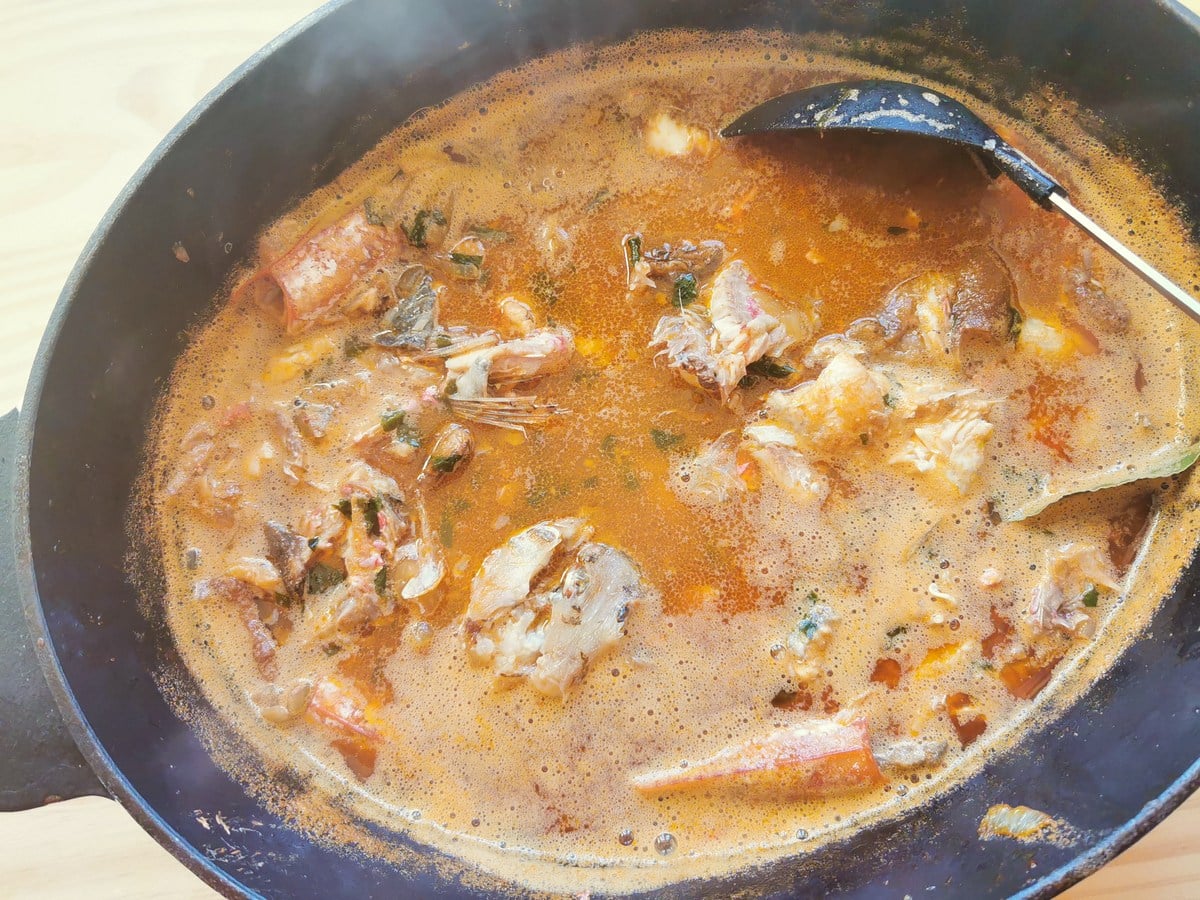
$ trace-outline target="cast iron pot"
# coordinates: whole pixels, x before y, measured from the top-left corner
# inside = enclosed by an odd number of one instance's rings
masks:
[[[939,47],[991,77],[998,104],[1048,82],[1104,118],[1107,137],[1139,155],[1196,222],[1200,222],[1200,20],[1176,5],[1132,0],[934,0],[925,4],[900,0],[696,0],[650,3],[639,0],[517,0],[513,2],[348,0],[328,5],[263,50],[207,97],[160,145],[103,219],[63,290],[39,351],[22,411],[3,418],[0,473],[14,485],[0,490],[0,554],[0,808],[17,809],[80,794],[110,794],[185,865],[228,896],[466,896],[475,890],[425,869],[404,871],[380,859],[339,852],[288,825],[215,765],[192,730],[172,712],[149,673],[182,666],[160,621],[143,613],[123,564],[130,547],[124,523],[155,403],[191,328],[212,313],[212,299],[231,270],[252,252],[254,232],[347,166],[411,113],[515,64],[578,41],[611,42],[650,28],[681,26],[715,29],[766,26],[793,32],[838,31],[850,37],[848,52],[892,62],[915,74],[945,75],[920,51],[884,59],[867,38],[937,34],[967,39],[975,53]],[[997,756],[959,788],[906,817],[868,829],[806,856],[721,881],[679,885],[664,895],[726,894],[734,889],[780,895],[913,896],[1046,896],[1089,874],[1156,824],[1200,783],[1200,566],[1191,564],[1138,642],[1057,721],[1028,735],[1020,751]],[[1084,837],[1072,847],[978,841],[976,826],[989,805],[1001,797],[1065,815]],[[227,833],[199,814],[220,811],[226,823],[262,823]],[[178,239],[191,255],[185,266],[170,251]]]

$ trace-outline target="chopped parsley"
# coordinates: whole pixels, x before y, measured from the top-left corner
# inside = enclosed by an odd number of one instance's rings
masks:
[[[762,377],[774,379],[784,379],[795,373],[797,369],[772,357],[763,357],[747,366],[747,372]]]
[[[308,574],[306,585],[307,593],[312,594],[318,594],[323,593],[345,580],[346,575],[342,570],[319,562]]]
[[[463,458],[463,454],[452,454],[441,456],[434,456],[430,458],[430,466],[436,472],[443,474],[447,474],[454,471]]]
[[[683,309],[698,300],[698,288],[697,281],[694,275],[686,272],[675,280],[673,288],[673,301],[676,308]]]
[[[446,218],[440,210],[433,210],[421,209],[415,215],[412,225],[407,227],[402,226],[410,245],[419,248],[427,247],[429,227],[431,223],[440,226],[446,226]]]
[[[657,449],[664,451],[677,446],[684,441],[684,436],[680,434],[657,428],[651,428],[650,434]]]

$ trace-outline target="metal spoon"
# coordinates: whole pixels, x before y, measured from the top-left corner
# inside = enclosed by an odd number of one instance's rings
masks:
[[[957,144],[975,151],[995,174],[1005,173],[1040,206],[1059,210],[1194,320],[1200,323],[1200,302],[1181,289],[1074,206],[1063,187],[958,101],[927,87],[898,81],[865,80],[822,85],[772,98],[747,112],[720,131],[723,137],[790,131],[846,131],[917,135]]]

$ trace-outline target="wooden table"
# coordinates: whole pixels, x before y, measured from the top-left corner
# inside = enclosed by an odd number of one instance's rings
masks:
[[[96,222],[125,182],[161,138],[196,101],[247,56],[316,6],[309,0],[0,0],[0,109],[4,110],[0,147],[0,313],[5,338],[0,345],[0,411],[18,406],[39,339],[59,290]],[[100,798],[83,798],[21,813],[0,814],[0,897],[88,897],[97,900],[173,897],[211,898],[216,895],[151,840],[116,803]],[[1200,798],[1198,794],[1132,849],[1066,895],[1074,900],[1122,896],[1136,890],[1142,900],[1200,895]]]

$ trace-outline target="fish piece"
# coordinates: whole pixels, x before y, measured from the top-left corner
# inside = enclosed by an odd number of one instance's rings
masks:
[[[301,433],[314,440],[319,440],[325,437],[336,410],[332,404],[309,402],[298,397],[293,402],[292,418],[294,423]]]
[[[885,308],[878,318],[889,340],[904,350],[922,349],[934,358],[945,358],[950,352],[950,309],[956,288],[955,282],[943,272],[930,271],[908,279],[890,291],[885,301]]]
[[[993,431],[993,425],[983,417],[993,404],[973,391],[946,392],[944,398],[953,398],[955,402],[950,412],[937,420],[924,422],[914,426],[911,437],[888,461],[893,464],[909,464],[919,472],[936,472],[956,487],[960,494],[966,492],[975,474],[984,461],[984,448]]]
[[[958,275],[955,293],[950,303],[951,343],[960,353],[964,353],[974,344],[994,348],[1011,341],[1020,320],[1015,283],[1008,265],[999,254],[991,251],[976,259]]]
[[[376,587],[375,577],[378,569],[368,574],[358,574],[347,577],[327,591],[315,595],[310,592],[307,596],[304,625],[309,634],[308,642],[324,641],[337,636],[352,637],[368,626],[392,614],[395,610],[395,602],[389,597],[380,595]]]
[[[435,487],[443,483],[452,475],[469,462],[474,452],[474,441],[470,429],[456,423],[448,423],[438,432],[418,478],[418,483],[431,487]]]
[[[377,422],[353,439],[351,446],[356,455],[371,466],[394,477],[406,478],[419,458],[420,437],[406,423],[398,427],[388,428]]]
[[[805,721],[729,748],[680,768],[656,771],[633,776],[633,786],[643,794],[654,795],[683,790],[720,790],[734,792],[753,799],[790,801],[862,789],[878,784],[884,780],[871,750],[866,719],[858,718],[846,724],[820,719]]]
[[[839,619],[833,608],[826,603],[816,602],[800,620],[784,642],[770,649],[772,658],[781,663],[787,676],[801,683],[813,680],[820,675],[824,668],[823,653],[833,633],[833,627]]]
[[[314,550],[309,544],[309,539],[280,522],[267,521],[263,527],[267,548],[267,555],[281,579],[284,592],[293,597],[301,596]]]
[[[725,258],[725,245],[719,240],[706,240],[695,243],[684,239],[675,244],[665,243],[659,247],[642,251],[642,237],[640,233],[633,233],[625,236],[622,244],[626,260],[628,289],[635,292],[643,288],[664,291],[671,290],[680,276],[691,275],[696,283],[708,279]]]
[[[739,379],[745,375],[744,367],[768,355],[777,356],[793,344],[795,339],[777,318],[764,309],[765,291],[753,281],[748,269],[741,260],[735,259],[726,264],[714,277],[709,302],[709,314],[717,339],[717,348],[721,354],[736,354],[745,361]]]
[[[277,594],[284,593],[285,588],[284,583],[277,568],[267,559],[259,557],[241,557],[238,561],[229,567],[225,573],[229,576],[252,586],[262,592],[265,596],[272,597]]]
[[[791,388],[773,391],[765,398],[763,407],[769,418],[790,430],[798,437],[800,446],[819,455],[825,455],[863,443],[862,435],[872,436],[885,425],[890,414],[885,399],[891,386],[887,378],[877,371],[868,368],[849,353],[840,353],[833,357],[815,380],[804,382]]]
[[[581,518],[566,518],[538,523],[516,534],[504,544],[488,553],[472,582],[469,603],[464,622],[464,628],[469,636],[520,604],[530,595],[532,584],[549,565],[557,552],[569,552],[589,537],[592,530]]]
[[[674,487],[690,501],[707,505],[723,503],[746,487],[739,475],[736,455],[740,438],[737,432],[732,430],[726,432],[700,450],[695,457],[679,464],[675,473]]]
[[[908,279],[893,289],[886,298],[884,311],[878,317],[888,344],[902,352],[920,352],[926,357],[955,366],[961,362],[961,353],[968,344],[981,343],[993,346],[1001,345],[1012,338],[1014,322],[1020,322],[1015,303],[1016,292],[1011,274],[1003,260],[992,251],[974,260],[953,276],[937,271],[929,271]]]
[[[811,464],[804,454],[797,450],[798,439],[794,434],[778,426],[767,424],[750,425],[744,429],[741,448],[758,463],[762,471],[792,499],[805,504],[819,504],[825,500],[830,490],[828,478]]]
[[[397,349],[423,351],[428,347],[438,323],[438,293],[434,286],[433,279],[424,266],[414,264],[403,267],[394,277],[390,294],[396,298],[395,306],[386,316],[387,329],[374,335],[374,343],[379,346]]]
[[[714,335],[714,329],[706,316],[694,309],[687,308],[674,315],[661,317],[652,335],[650,348],[660,347],[658,355],[666,358],[668,366],[676,370],[683,380],[706,391],[721,393],[723,397],[732,392],[730,385],[736,385],[740,378],[737,374],[737,359],[724,360],[713,353],[710,347],[710,336]]]
[[[294,482],[305,482],[306,456],[304,443],[298,428],[285,408],[277,406],[273,411],[272,420],[286,453],[286,457],[282,468],[285,475]]]
[[[229,576],[219,576],[197,581],[193,588],[193,597],[198,601],[210,602],[215,600],[231,605],[235,610],[250,636],[252,654],[262,676],[268,680],[273,680],[277,673],[276,654],[278,647],[275,637],[263,620],[258,601],[263,598],[262,592],[248,583]]]
[[[313,683],[307,679],[298,679],[289,685],[265,684],[260,688],[251,692],[251,698],[263,719],[273,724],[281,725],[295,721],[305,714],[313,689]]]
[[[370,312],[378,308],[379,296],[355,296],[353,289],[360,280],[397,255],[399,248],[397,237],[386,228],[371,225],[361,207],[331,225],[303,238],[283,256],[269,263],[256,279],[257,285],[281,300],[284,326],[288,334],[298,334],[316,325],[336,321],[358,312]]]
[[[369,719],[366,700],[356,691],[331,677],[324,677],[314,684],[306,709],[306,718],[317,724],[342,733],[350,737],[376,743],[382,740],[382,734]]]
[[[390,583],[402,585],[399,596],[406,601],[417,601],[416,605],[421,613],[426,615],[433,610],[431,595],[445,578],[446,564],[441,542],[434,536],[430,528],[424,504],[418,494],[413,500],[415,539],[403,547],[398,547],[392,557],[395,561],[389,576]]]
[[[511,296],[502,299],[498,305],[500,312],[520,336],[527,336],[536,330],[537,326],[536,319],[529,305]]]
[[[574,352],[574,336],[568,328],[556,327],[536,330],[524,337],[499,343],[492,346],[453,356],[446,360],[447,378],[453,380],[466,376],[473,365],[482,359],[488,362],[487,381],[493,385],[512,385],[562,371],[566,368]]]
[[[531,687],[548,696],[563,697],[568,689],[582,677],[589,663],[615,644],[624,634],[624,627],[630,608],[644,599],[645,591],[637,567],[626,554],[606,544],[591,542],[581,545],[575,560],[564,574],[560,588],[551,594],[549,617],[542,633],[540,653],[528,678]]]
[[[306,548],[311,547],[314,553],[327,554],[331,553],[340,554],[344,541],[345,532],[349,519],[343,513],[337,504],[321,506],[306,513],[298,522],[297,533],[304,539]],[[289,562],[284,562],[280,572],[293,571]],[[271,552],[271,539],[268,539],[269,556]],[[284,574],[285,582],[288,576]]]
[[[659,320],[650,343],[685,380],[705,390],[718,392],[726,404],[744,376],[748,365],[768,355],[779,355],[798,339],[765,306],[779,307],[765,289],[755,283],[744,263],[736,259],[725,264],[714,277],[706,312],[699,311],[694,305]],[[806,327],[803,339],[812,336]],[[815,327],[815,315],[808,324]]]
[[[1056,629],[1078,636],[1090,637],[1096,627],[1093,617],[1085,608],[1096,604],[1095,592],[1099,589],[1115,590],[1120,584],[1110,562],[1100,549],[1092,545],[1079,542],[1072,542],[1057,549],[1045,551],[1042,577],[1035,589],[1024,615],[1024,622],[1037,635],[1050,633]]]
[[[223,526],[232,525],[241,502],[242,492],[240,484],[226,476],[221,466],[230,458],[233,450],[228,439],[221,440],[217,427],[210,422],[198,422],[185,434],[180,443],[181,456],[174,471],[163,488],[164,494],[187,503],[194,510]]]

